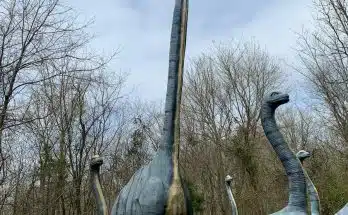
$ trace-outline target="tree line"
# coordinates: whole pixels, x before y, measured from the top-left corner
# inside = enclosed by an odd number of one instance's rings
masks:
[[[95,214],[95,205],[89,182],[89,160],[94,153],[104,157],[101,178],[107,205],[111,205],[120,190],[139,167],[147,163],[156,151],[161,140],[163,117],[163,103],[135,99],[131,93],[125,93],[124,89],[127,84],[127,74],[109,70],[108,65],[119,52],[103,55],[92,51],[90,44],[94,37],[86,32],[92,21],[80,24],[74,10],[58,0],[27,0],[21,1],[5,0],[0,2],[0,101],[0,214],[8,215],[31,214],[57,214],[66,215]],[[240,214],[265,214],[282,207],[287,198],[287,181],[284,170],[264,135],[260,122],[260,110],[262,99],[268,92],[278,89],[292,93],[294,89],[286,75],[283,64],[254,41],[228,43],[223,41],[209,51],[193,57],[185,70],[181,127],[181,164],[182,172],[188,182],[195,214],[230,214],[230,207],[224,185],[224,178],[228,174],[233,177],[233,191]],[[348,46],[348,4],[343,0],[313,0],[315,11],[315,30],[299,32],[297,48],[299,63],[293,71],[301,74],[306,83],[300,90],[306,93],[308,99],[304,101],[292,101],[279,111],[277,117],[283,134],[294,152],[303,149],[313,152],[304,166],[318,190],[323,214],[332,214],[348,202],[348,185],[344,179],[348,177]]]

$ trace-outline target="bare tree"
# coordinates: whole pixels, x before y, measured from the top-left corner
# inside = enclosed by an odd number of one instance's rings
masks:
[[[295,106],[290,106],[279,113],[279,120],[280,128],[283,132],[285,138],[287,142],[290,146],[295,152],[301,150],[301,149],[312,150],[316,148],[320,147],[320,139],[319,133],[324,131],[316,126],[320,124],[318,117],[313,113],[311,113],[305,110]],[[318,145],[312,145],[316,143]]]
[[[39,171],[40,177],[40,185],[43,190],[41,194],[43,200],[41,207],[45,208],[46,214],[50,214],[58,210],[51,205],[54,199],[59,199],[60,204],[59,208],[62,213],[75,214],[81,214],[85,208],[82,203],[83,196],[88,194],[83,188],[87,175],[87,163],[91,155],[96,153],[103,155],[107,155],[105,152],[115,140],[115,133],[118,128],[116,123],[112,123],[113,117],[117,117],[117,113],[121,103],[121,92],[125,79],[123,75],[114,76],[113,83],[109,83],[103,71],[90,71],[82,73],[72,73],[68,76],[64,75],[46,80],[40,83],[40,88],[35,86],[33,95],[35,102],[30,114],[34,118],[49,112],[48,116],[40,120],[36,120],[27,124],[30,132],[35,136],[34,141],[38,147],[41,171]],[[66,66],[61,68],[70,69],[75,68],[76,64],[72,64],[73,68]],[[57,191],[49,193],[47,189],[53,189]],[[71,186],[68,193],[66,188]],[[46,207],[49,203],[52,207]],[[66,206],[71,204],[71,208]],[[67,204],[66,200],[71,203]],[[65,183],[69,183],[68,187]],[[70,191],[71,195],[67,195]]]
[[[226,214],[228,206],[227,198],[221,194],[225,192],[223,183],[227,170],[233,172],[237,182],[240,183],[236,192],[245,194],[251,190],[255,199],[257,199],[258,176],[259,144],[255,144],[262,136],[258,128],[259,112],[264,94],[280,84],[281,73],[279,65],[263,50],[255,43],[250,42],[243,44],[222,44],[214,47],[213,53],[204,54],[193,60],[188,74],[186,78],[184,107],[184,134],[187,145],[184,152],[184,157],[191,160],[192,164],[186,168],[197,170],[200,166],[206,175],[195,175],[201,173],[196,171],[194,178],[206,178],[201,182],[204,187],[211,187],[210,192],[204,194],[214,202],[209,210],[214,213]],[[245,203],[236,195],[237,200],[242,208]],[[201,166],[194,161],[199,159]],[[207,156],[204,160],[197,158]],[[245,183],[247,179],[250,183]]]
[[[315,17],[316,23],[314,32],[306,31],[299,35],[299,46],[298,51],[300,59],[305,70],[301,72],[307,79],[311,87],[311,91],[321,106],[320,112],[322,116],[326,121],[326,125],[341,138],[342,143],[340,148],[344,147],[347,152],[348,134],[348,102],[348,60],[347,44],[348,40],[348,23],[347,2],[343,0],[315,0],[314,3],[316,15]]]
[[[5,129],[33,120],[28,118],[25,114],[28,101],[25,96],[27,92],[27,86],[33,85],[61,74],[62,71],[55,62],[67,59],[73,59],[76,61],[95,61],[94,67],[99,60],[98,67],[104,65],[105,61],[101,60],[90,54],[86,55],[81,52],[91,38],[84,30],[89,23],[80,25],[76,24],[77,16],[72,9],[62,5],[59,0],[30,0],[18,1],[6,0],[0,2],[0,8],[1,12],[0,17],[1,22],[0,31],[0,39],[1,43],[0,56],[0,86],[1,90],[0,103],[0,168],[2,175],[0,183],[4,181],[6,177],[6,173],[4,167],[7,154],[4,150],[3,133]],[[49,73],[41,74],[45,67],[51,67],[57,69],[51,69]]]

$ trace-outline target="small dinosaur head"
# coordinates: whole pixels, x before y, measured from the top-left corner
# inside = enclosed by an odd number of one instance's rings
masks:
[[[289,95],[287,94],[275,91],[276,92],[272,92],[267,96],[265,98],[265,104],[266,104],[275,108],[279,106],[288,102],[289,102]]]
[[[228,174],[225,178],[225,182],[229,185],[230,185],[232,181],[232,177],[229,175]]]
[[[99,168],[103,163],[103,158],[98,155],[93,155],[90,162],[90,168],[93,170],[98,170]]]
[[[308,152],[304,150],[301,150],[297,152],[296,155],[299,160],[302,161],[311,156],[310,152]]]

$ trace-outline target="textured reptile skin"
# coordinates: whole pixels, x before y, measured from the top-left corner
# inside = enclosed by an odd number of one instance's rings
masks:
[[[238,211],[235,200],[233,196],[233,194],[231,188],[232,177],[229,175],[227,175],[225,179],[225,185],[226,189],[231,205],[232,211],[232,215],[238,215]]]
[[[103,159],[98,155],[94,155],[91,160],[90,163],[90,173],[92,189],[95,196],[97,209],[96,207],[96,214],[99,215],[108,215],[108,210],[103,194],[100,182],[100,168],[103,163]]]
[[[261,109],[261,121],[264,132],[270,143],[275,151],[283,166],[286,172],[288,179],[289,186],[288,184],[289,193],[288,204],[281,210],[272,214],[277,215],[305,215],[307,209],[306,188],[306,184],[305,177],[302,166],[300,162],[295,155],[291,150],[288,145],[285,141],[283,136],[279,130],[275,118],[275,111],[279,106],[288,102],[289,100],[289,95],[278,92],[273,92],[264,99]]]
[[[142,167],[132,176],[130,180],[120,192],[113,206],[111,214],[114,215],[162,215],[166,214],[181,215],[192,214],[192,208],[187,191],[183,185],[179,170],[179,150],[180,132],[179,128],[180,122],[180,108],[181,102],[183,70],[186,45],[187,19],[188,13],[188,0],[176,0],[174,10],[170,43],[169,60],[168,79],[165,108],[165,117],[162,142],[157,153],[151,162],[147,165]]]
[[[306,178],[307,190],[308,193],[310,198],[311,212],[312,215],[319,215],[320,213],[320,202],[318,193],[316,188],[314,184],[308,175],[308,174],[304,168],[304,173]],[[300,160],[302,166],[305,159],[310,157],[310,153],[304,150],[300,150],[300,151],[296,153],[296,157]]]

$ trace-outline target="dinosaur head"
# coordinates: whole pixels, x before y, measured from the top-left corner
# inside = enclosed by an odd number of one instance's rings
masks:
[[[272,92],[267,96],[266,97],[264,101],[265,104],[271,107],[276,108],[281,105],[286,103],[289,102],[289,95],[284,93],[278,92],[274,91],[276,92]]]
[[[225,180],[226,184],[230,186],[230,185],[232,181],[232,177],[229,175],[228,174],[225,178]]]
[[[298,159],[302,162],[303,161],[307,158],[311,156],[310,152],[308,152],[304,150],[301,150],[297,152],[296,155]]]
[[[99,170],[100,167],[103,163],[103,158],[98,155],[93,155],[90,162],[90,168],[93,170]]]

